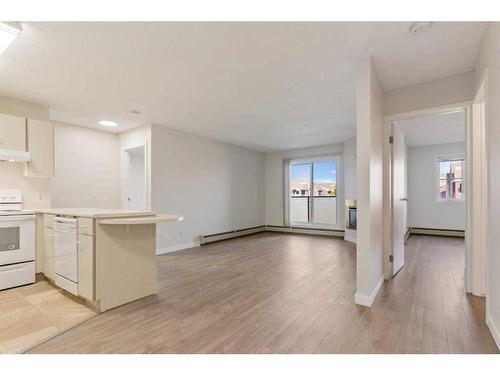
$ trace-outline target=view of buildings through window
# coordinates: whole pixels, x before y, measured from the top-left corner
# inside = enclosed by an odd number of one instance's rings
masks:
[[[303,164],[292,165],[291,169],[290,182],[291,196],[311,196],[311,171],[313,167],[313,179],[312,188],[313,196],[336,196],[336,161],[328,161],[324,162],[320,162]]]
[[[455,160],[446,160],[438,161],[439,165],[439,198],[445,200],[463,200],[464,196],[463,185],[464,159],[459,159]]]
[[[337,161],[333,160],[327,161],[317,161],[291,165],[290,170],[290,221],[293,222],[335,224],[337,213],[336,199],[337,195]]]

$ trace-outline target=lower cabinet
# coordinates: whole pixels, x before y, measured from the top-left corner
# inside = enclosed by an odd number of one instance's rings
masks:
[[[78,234],[78,295],[90,301],[94,301],[94,235]]]
[[[95,265],[94,230],[94,220],[87,218],[78,218],[77,252],[78,295],[90,301],[95,301]],[[36,219],[41,221],[39,228],[36,239],[39,250],[36,256],[41,256],[40,271],[49,279],[54,281],[55,277],[55,267],[54,256],[55,244],[54,221],[55,215],[49,214],[39,214]]]
[[[54,234],[53,223],[54,215],[44,214],[42,218],[43,222],[43,228],[42,251],[42,271],[47,278],[54,280]]]

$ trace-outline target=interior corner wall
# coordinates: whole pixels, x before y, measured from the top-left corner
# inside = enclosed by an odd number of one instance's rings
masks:
[[[176,213],[184,216],[184,221],[177,223],[161,224],[157,225],[157,252],[161,253],[178,250],[199,244],[200,236],[225,232],[264,225],[265,199],[264,187],[265,171],[265,157],[263,153],[152,124],[151,135],[151,184],[152,210],[158,213]]]
[[[52,207],[85,207],[120,208],[120,197],[118,193],[120,189],[119,156],[117,150],[118,138],[116,134],[95,129],[62,123],[54,122],[55,154],[55,171],[51,185]]]
[[[469,101],[473,99],[473,72],[470,72],[462,74],[456,75],[423,83],[406,87],[390,90],[384,92],[384,115],[390,115],[414,111]]]
[[[152,126],[150,123],[142,126],[131,129],[127,131],[121,132],[118,135],[118,146],[120,179],[120,207],[123,209],[127,209],[127,205],[124,198],[126,193],[125,178],[126,171],[125,162],[125,150],[135,148],[141,146],[145,147],[146,164],[147,168],[145,172],[147,181],[146,192],[146,205],[148,210],[152,209],[151,185],[152,145],[151,138]]]
[[[358,212],[356,290],[355,303],[370,306],[383,282],[383,143],[383,130],[384,126],[383,109],[383,91],[370,58],[365,58],[358,61],[357,72],[357,208]]]
[[[500,23],[491,21],[481,48],[474,72],[474,89],[478,88],[484,75],[486,74],[486,129],[488,168],[488,197],[489,203],[487,273],[486,321],[497,344],[500,348],[500,239],[497,233],[500,226],[500,197],[497,193],[500,189],[500,67]]]

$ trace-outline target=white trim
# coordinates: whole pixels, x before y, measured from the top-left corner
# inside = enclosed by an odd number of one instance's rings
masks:
[[[392,252],[392,197],[391,174],[391,144],[387,141],[392,134],[392,122],[400,120],[425,116],[435,114],[465,110],[466,116],[466,125],[468,130],[471,123],[472,101],[467,101],[458,103],[419,110],[384,116],[384,162],[383,166],[384,174],[384,199],[383,203],[384,209],[384,262],[383,260],[385,278],[389,280],[392,276],[392,265],[389,259]],[[470,190],[465,186],[466,202],[470,201]],[[466,171],[470,170],[467,164],[469,159],[468,150],[466,152]],[[466,229],[466,239],[468,238],[470,224],[468,222]],[[468,241],[466,241],[466,258],[469,251]],[[468,261],[466,260],[466,271],[467,269]]]
[[[466,101],[453,104],[435,107],[419,110],[384,116],[385,121],[390,123],[394,121],[405,119],[415,118],[424,116],[428,115],[444,113],[457,111],[465,109],[471,106],[472,101]]]
[[[498,348],[500,349],[500,331],[496,326],[491,319],[487,313],[486,318],[486,324],[488,327],[491,333],[497,347]]]
[[[353,229],[346,228],[344,234],[344,240],[352,243],[356,243],[357,241],[357,231]]]
[[[359,305],[368,306],[366,307],[371,307],[378,293],[384,282],[384,275],[381,275],[381,276],[375,287],[369,296],[356,293],[355,294],[355,303]]]
[[[471,153],[470,168],[471,166],[471,182],[470,186],[473,193],[471,195],[470,216],[470,246],[468,258],[470,269],[467,276],[467,289],[475,295],[481,296],[486,294],[486,280],[488,252],[487,248],[488,238],[488,203],[489,199],[488,186],[487,126],[486,111],[486,81],[484,77],[474,97],[472,109],[472,121],[470,127],[470,133],[472,136],[470,141]]]
[[[318,156],[314,156],[295,158],[290,159],[290,165],[312,164],[313,163],[318,162],[335,161],[338,157],[342,155],[342,153],[335,153],[331,154],[323,154]]]
[[[335,229],[328,230],[314,229],[310,229],[294,227],[284,227],[270,226],[266,226],[265,231],[274,232],[294,233],[299,234],[320,235],[337,237],[342,238],[345,236],[344,231]]]
[[[163,254],[175,252],[192,248],[197,247],[201,245],[200,242],[188,242],[190,243],[186,243],[175,245],[174,245],[164,248],[157,248],[156,251],[156,255],[161,255]]]
[[[123,163],[122,186],[122,205],[124,209],[128,209],[128,177],[130,166],[130,152],[136,149],[143,148],[144,152],[144,159],[145,167],[144,165],[145,185],[145,210],[151,210],[150,188],[150,184],[149,149],[149,143],[150,142],[146,141],[141,144],[128,147],[122,147]]]
[[[230,232],[213,235],[200,235],[201,241],[200,239],[201,244],[205,244],[218,241],[230,239],[247,235],[259,233],[265,231],[266,229],[265,225],[254,228],[237,230],[233,232]]]
[[[284,208],[283,215],[284,213],[283,222],[285,226],[290,226],[290,216],[289,212],[290,200],[290,169],[291,163],[290,159],[284,159],[283,162],[283,206]]]
[[[342,230],[344,226],[344,213],[343,209],[345,204],[344,196],[343,153],[335,153],[331,154],[326,154],[315,156],[311,156],[299,158],[287,159],[287,163],[283,165],[286,167],[284,181],[284,197],[285,199],[284,210],[285,215],[284,224],[288,226],[321,229]],[[302,222],[292,222],[290,219],[290,203],[291,199],[290,192],[290,177],[291,167],[295,165],[307,164],[311,164],[311,188],[314,189],[313,178],[313,163],[318,162],[323,162],[326,161],[335,161],[336,165],[336,221],[334,224],[326,223]],[[314,218],[314,204],[311,204],[310,217]]]
[[[438,236],[453,237],[457,237],[464,238],[465,236],[465,231],[463,230],[445,230],[429,228],[412,228],[414,227],[410,228],[410,233],[412,234],[431,235]]]

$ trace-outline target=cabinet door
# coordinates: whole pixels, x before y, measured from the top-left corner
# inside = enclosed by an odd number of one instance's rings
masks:
[[[54,281],[54,230],[48,227],[44,227],[44,232],[43,253],[42,262],[43,272],[46,277]]]
[[[32,160],[26,164],[25,171],[25,177],[52,177],[54,168],[54,133],[53,124],[49,122],[27,119],[27,148],[31,155]]]
[[[20,117],[3,114],[0,114],[0,148],[5,149],[9,149],[22,151],[26,151],[26,119]]]
[[[43,255],[44,237],[44,233],[45,227],[44,229],[43,214],[36,214],[35,245],[35,273],[43,273]]]
[[[90,301],[94,301],[94,236],[82,234],[78,234],[78,295]]]

